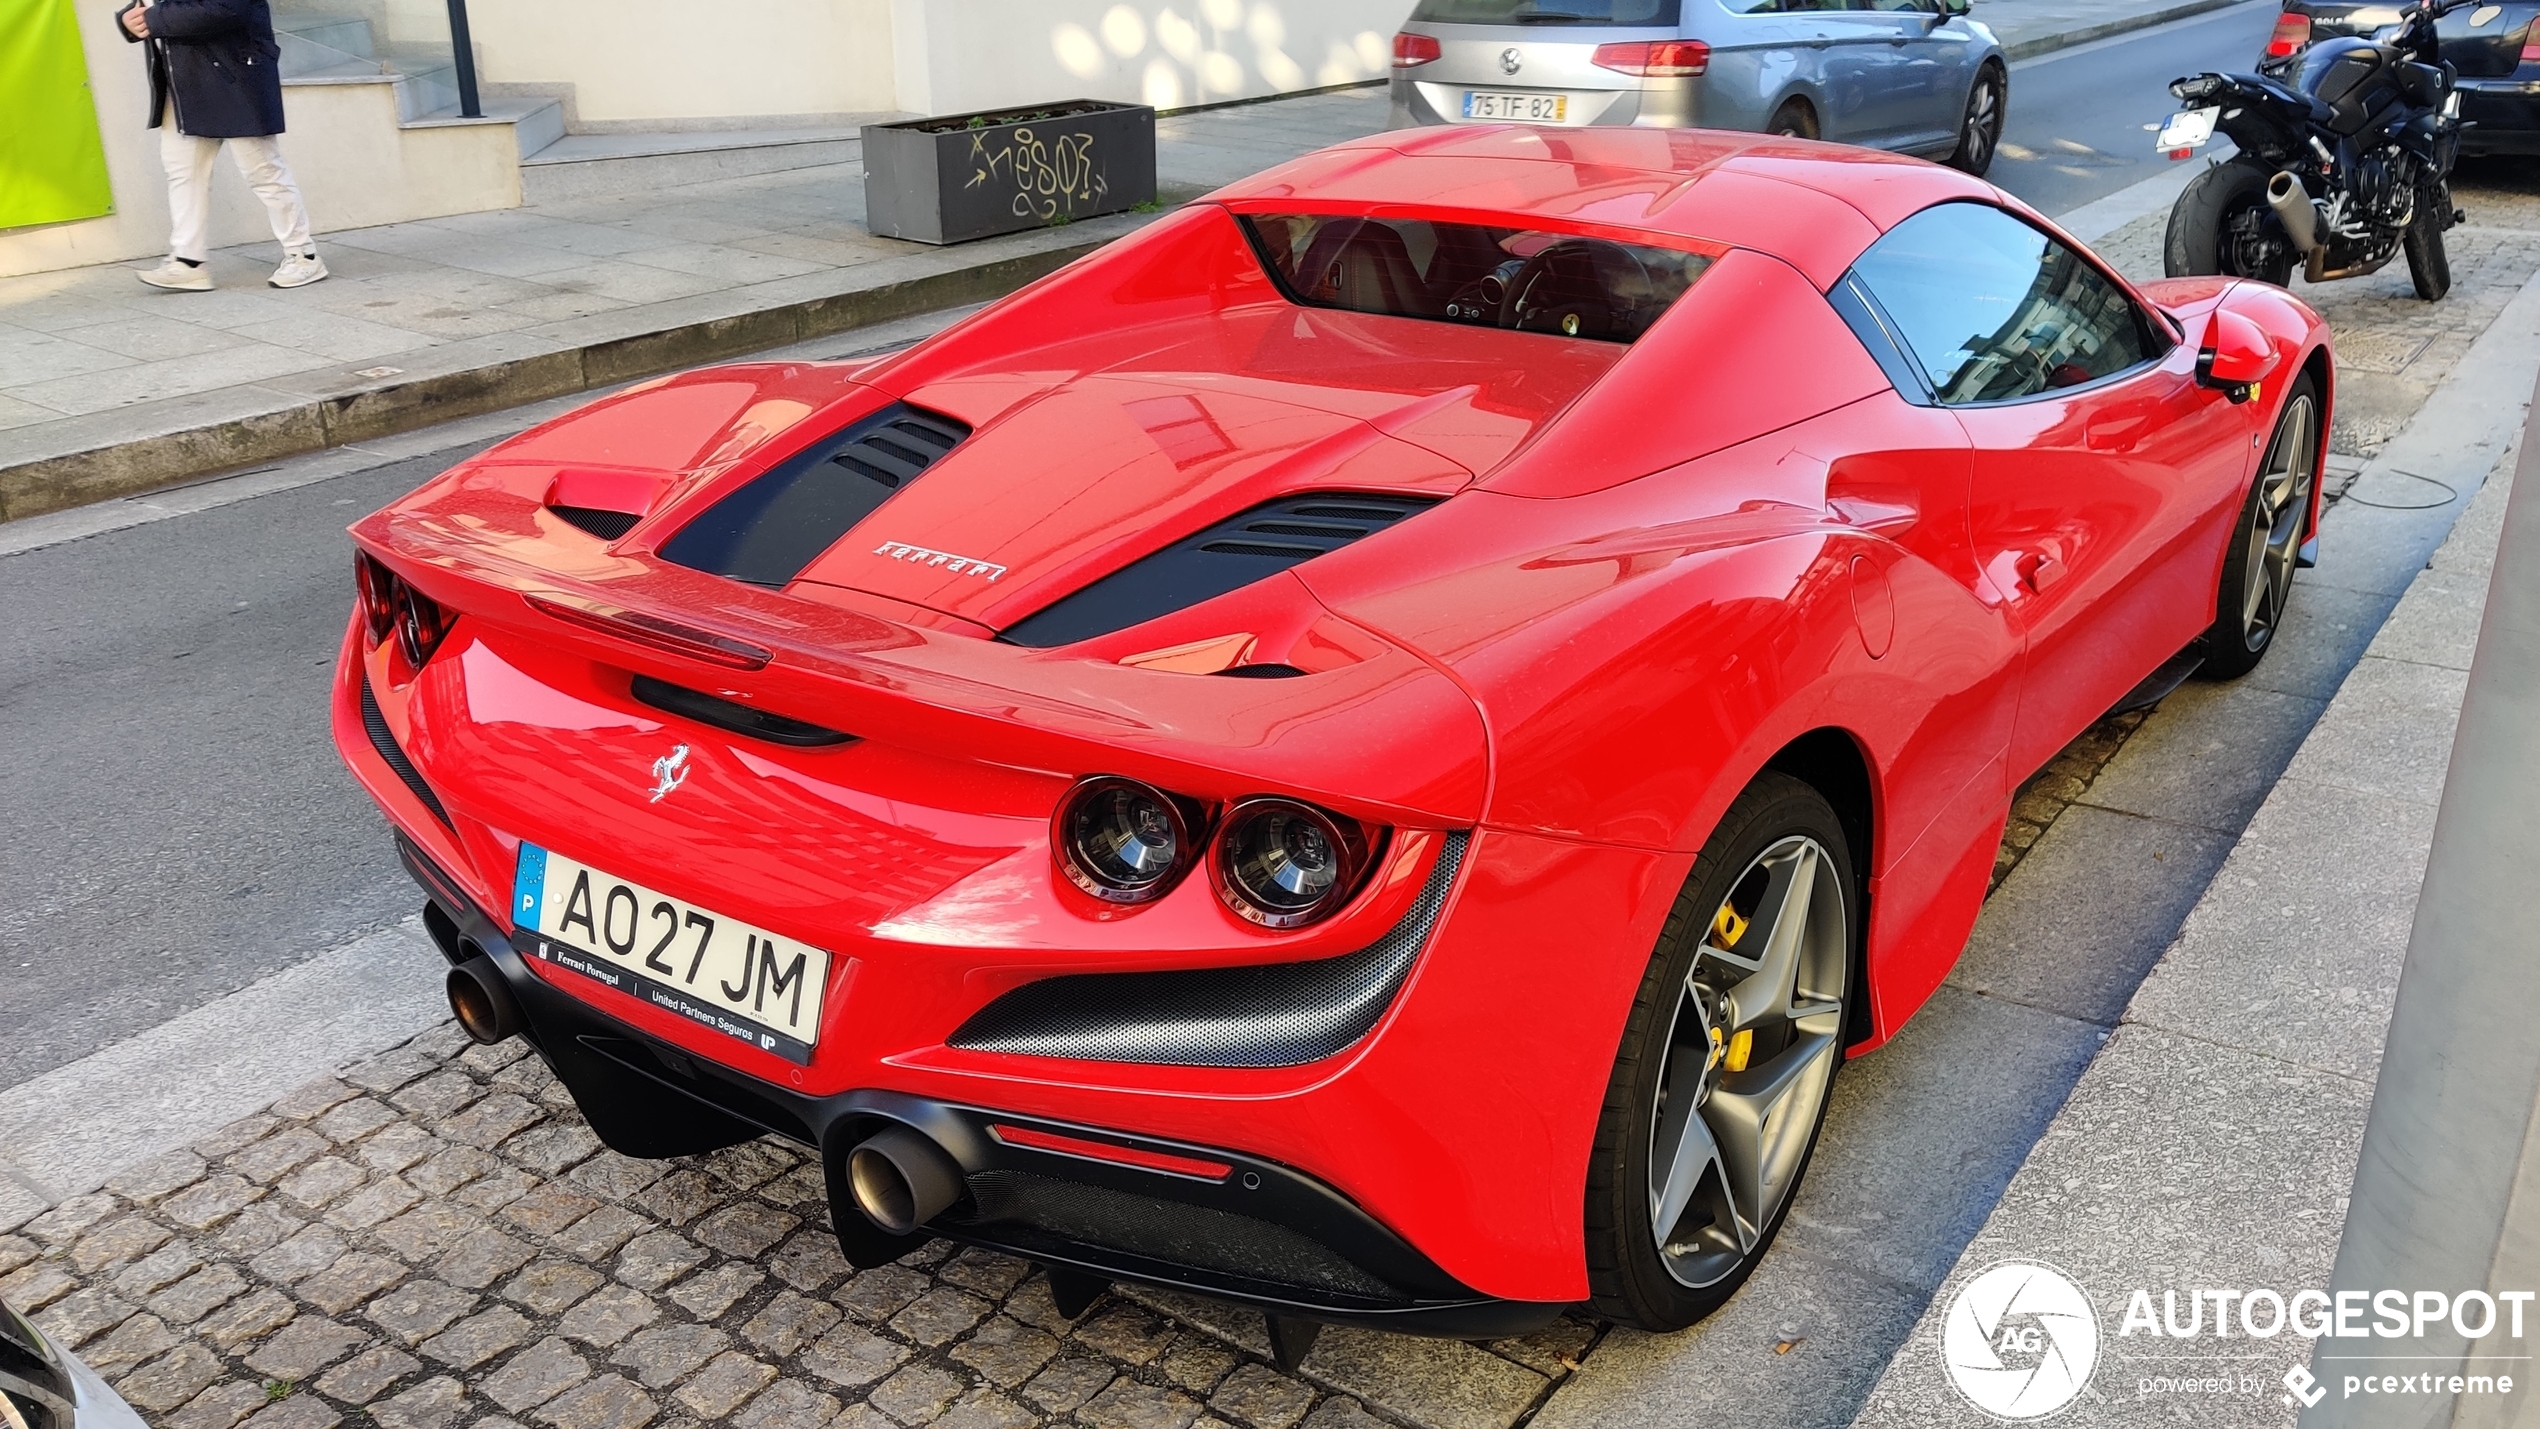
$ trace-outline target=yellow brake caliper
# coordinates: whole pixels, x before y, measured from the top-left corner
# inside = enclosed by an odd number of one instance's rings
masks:
[[[1724,1040],[1722,1034],[1716,1027],[1711,1030],[1712,1062],[1733,1073],[1745,1071],[1751,1054],[1753,1035],[1751,1029],[1741,1030]],[[1724,951],[1732,951],[1750,925],[1750,920],[1739,915],[1731,905],[1724,903],[1715,915],[1709,938],[1711,945]]]

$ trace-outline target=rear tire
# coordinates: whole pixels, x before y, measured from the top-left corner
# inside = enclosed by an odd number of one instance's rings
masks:
[[[2431,183],[2421,195],[2412,221],[2402,240],[2417,295],[2425,301],[2438,301],[2447,294],[2451,280],[2444,234],[2449,217],[2450,199],[2446,185]]]
[[[1790,99],[1777,109],[1766,127],[1766,132],[1776,136],[1815,139],[1819,137],[1819,128],[1813,110],[1802,100]]]
[[[2007,75],[2001,67],[1989,61],[1982,67],[1972,87],[1964,110],[1957,147],[1944,162],[1979,178],[1986,174],[1996,155],[2007,116]]]
[[[2202,638],[2203,673],[2214,678],[2233,679],[2255,668],[2271,648],[2287,609],[2323,450],[2321,406],[2314,380],[2307,373],[2295,379],[2232,532],[2217,594],[2215,621]]]
[[[2164,270],[2167,277],[2226,275],[2254,278],[2280,286],[2289,285],[2293,264],[2292,244],[2266,202],[2265,191],[2271,173],[2255,163],[2238,160],[2210,167],[2192,179],[2172,208],[2164,240]],[[2233,239],[2234,222],[2252,214],[2262,231],[2276,240],[2269,261],[2245,264]]]
[[[1711,1313],[1735,1293],[1766,1254],[1793,1202],[1816,1143],[1843,1058],[1859,940],[1858,891],[1841,822],[1818,790],[1788,775],[1768,770],[1741,792],[1704,845],[1658,940],[1628,1019],[1593,1144],[1584,1215],[1591,1296],[1598,1314],[1655,1333],[1680,1329]]]

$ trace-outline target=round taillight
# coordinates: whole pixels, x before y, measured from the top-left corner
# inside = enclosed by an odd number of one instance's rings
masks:
[[[1079,888],[1099,898],[1116,903],[1143,903],[1164,893],[1192,855],[1190,826],[1175,798],[1133,780],[1106,775],[1081,782],[1061,804],[1054,831],[1060,867]]]
[[[1226,818],[1213,868],[1221,899],[1238,915],[1269,928],[1291,928],[1313,922],[1337,909],[1348,896],[1364,863],[1367,839],[1355,824],[1288,799],[1264,798],[1241,802]]]
[[[365,552],[356,552],[355,565],[359,605],[369,640],[374,644],[386,639],[395,627],[398,619],[396,592],[400,582],[385,566]]]

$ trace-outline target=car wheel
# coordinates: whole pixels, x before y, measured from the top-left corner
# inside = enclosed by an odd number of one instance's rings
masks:
[[[1787,101],[1776,110],[1765,131],[1776,136],[1814,139],[1819,136],[1819,128],[1813,111],[1804,101],[1793,99]]]
[[[2315,384],[2307,374],[2296,381],[2285,402],[2256,477],[2235,524],[2220,583],[2215,623],[2203,637],[2205,674],[2231,679],[2253,669],[2270,649],[2287,608],[2319,463],[2319,403]]]
[[[2414,218],[2404,233],[2403,242],[2416,294],[2425,301],[2437,301],[2447,294],[2451,281],[2444,235],[2452,205],[2447,185],[2430,181],[2421,193]]]
[[[1987,172],[1997,152],[2007,113],[2007,80],[2003,69],[1989,62],[1982,67],[1970,91],[1963,114],[1957,149],[1945,160],[1948,164],[1980,178]]]
[[[1841,823],[1819,792],[1790,776],[1768,771],[1742,792],[1704,846],[1666,923],[1631,1011],[1601,1116],[1588,1179],[1586,1223],[1591,1295],[1600,1314],[1654,1332],[1677,1330],[1711,1312],[1740,1286],[1776,1235],[1813,1151],[1843,1053],[1857,920],[1852,864]]]
[[[2192,178],[2170,211],[2164,238],[2164,272],[2167,277],[2224,275],[2254,278],[2279,286],[2289,285],[2295,259],[2291,241],[2267,202],[2265,192],[2271,171],[2253,161],[2238,159],[2202,170]]]

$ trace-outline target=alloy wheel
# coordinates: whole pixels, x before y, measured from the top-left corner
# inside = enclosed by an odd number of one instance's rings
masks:
[[[1732,1274],[1767,1234],[1804,1163],[1841,1050],[1849,929],[1835,862],[1815,839],[1798,834],[1778,841],[1754,859],[1714,914],[1677,999],[1658,1079],[1651,1123],[1648,1199],[1651,1229],[1667,1272],[1688,1289],[1705,1289]]]
[[[1970,94],[1962,135],[1960,151],[1965,168],[1970,172],[1980,174],[1986,171],[1998,140],[2002,122],[2002,103],[2001,84],[1988,72],[1980,78]]]
[[[2245,576],[2241,607],[2241,634],[2247,649],[2262,649],[2279,626],[2288,602],[2298,558],[2300,529],[2308,516],[2316,440],[2316,408],[2310,393],[2302,391],[2290,398],[2267,453],[2243,538],[2246,544],[2243,562]]]

